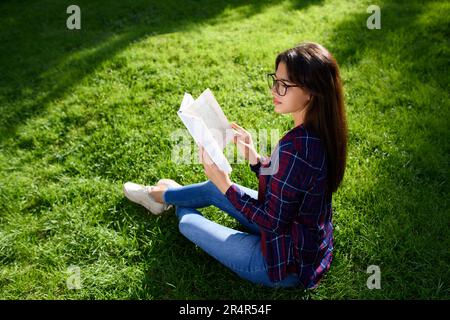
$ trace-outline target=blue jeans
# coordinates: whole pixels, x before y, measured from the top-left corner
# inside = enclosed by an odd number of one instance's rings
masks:
[[[256,284],[272,287],[294,287],[300,284],[297,274],[290,274],[284,280],[277,282],[269,281],[267,265],[261,249],[261,239],[258,225],[247,220],[246,216],[243,216],[210,180],[203,182],[180,187],[168,187],[163,197],[165,202],[176,206],[176,214],[179,220],[179,230],[183,235],[225,266],[242,278]],[[249,233],[239,231],[223,226],[204,217],[196,208],[207,207],[213,205],[232,216],[248,229]],[[239,185],[240,189],[253,198],[257,199],[257,191]]]

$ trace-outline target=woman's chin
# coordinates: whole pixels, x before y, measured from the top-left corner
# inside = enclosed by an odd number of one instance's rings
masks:
[[[283,114],[282,109],[280,104],[275,104],[274,107],[274,111],[277,113]]]

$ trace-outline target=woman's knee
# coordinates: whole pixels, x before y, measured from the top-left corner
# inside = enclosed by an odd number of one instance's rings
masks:
[[[192,208],[181,207],[177,207],[176,210],[176,214],[179,220],[178,226],[179,230],[182,234],[186,236],[195,226],[198,220],[199,216],[201,216],[200,212]]]

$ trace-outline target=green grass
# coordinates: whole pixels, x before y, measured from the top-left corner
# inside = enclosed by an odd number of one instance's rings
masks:
[[[449,135],[449,3],[445,1],[377,1],[381,9],[381,30],[366,29],[367,8],[373,1],[183,1],[183,5],[172,1],[77,1],[82,13],[81,31],[70,31],[65,28],[67,2],[47,1],[3,1],[0,5],[0,112],[0,299],[325,299],[391,299],[414,298],[449,299]],[[170,133],[183,127],[176,114],[185,90],[196,97],[209,86],[229,118],[247,128],[288,130],[292,125],[290,117],[274,114],[263,73],[272,71],[276,54],[306,39],[324,44],[334,54],[340,64],[344,82],[349,125],[349,155],[344,184],[334,196],[335,252],[332,267],[317,289],[305,292],[299,289],[277,290],[262,288],[243,281],[180,235],[174,213],[160,217],[148,216],[144,209],[125,200],[120,189],[125,181],[153,184],[160,178],[173,178],[185,185],[206,179],[200,165],[178,165],[170,161],[173,144]],[[232,181],[257,189],[256,179],[245,164],[234,164]],[[368,265],[380,265],[382,290],[369,290],[366,286]],[[69,290],[66,285],[68,266],[80,266],[82,290]],[[230,227],[240,228],[234,220],[212,207],[203,209],[204,214]]]

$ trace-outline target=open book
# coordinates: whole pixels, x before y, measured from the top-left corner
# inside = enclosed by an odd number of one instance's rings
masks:
[[[195,101],[190,94],[185,93],[180,108],[177,113],[193,138],[198,146],[203,146],[205,150],[216,165],[222,170],[228,174],[232,171],[231,167],[223,152],[228,143],[233,139],[231,125],[224,114],[218,103],[209,89],[206,89]]]

